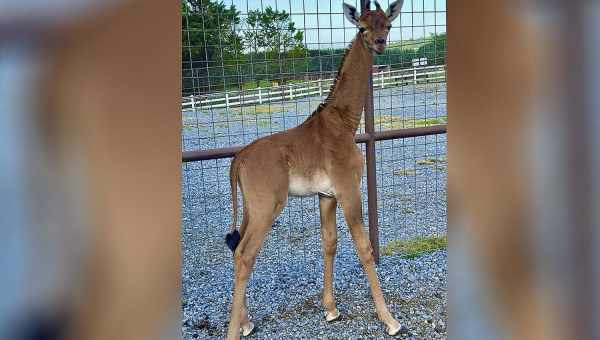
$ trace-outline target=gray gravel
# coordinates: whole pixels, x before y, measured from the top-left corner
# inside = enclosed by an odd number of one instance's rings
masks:
[[[320,299],[322,284],[322,256],[320,250],[318,199],[314,197],[290,199],[282,214],[275,223],[258,258],[247,292],[250,314],[259,331],[248,339],[347,339],[386,338],[384,327],[377,319],[367,283],[341,213],[338,208],[338,251],[335,262],[335,295],[343,319],[328,325],[324,320]],[[223,242],[231,217],[228,169],[230,159],[185,164],[183,168],[182,293],[182,332],[185,339],[223,338],[227,326],[232,287],[232,255]],[[440,235],[446,233],[446,136],[440,135],[377,143],[378,161],[378,195],[381,244],[397,239],[403,239],[421,235]],[[412,333],[405,338],[421,339],[446,338],[447,310],[447,274],[446,251],[438,251],[411,259],[403,259],[399,255],[383,256],[377,269],[387,303],[392,313]],[[419,118],[445,116],[445,84],[382,90],[376,95],[376,112]],[[217,137],[214,121],[227,115],[186,112],[183,120],[196,116],[207,121],[208,131],[184,129],[184,146],[186,150],[245,143],[253,139],[244,116],[244,122],[228,122],[228,137]],[[291,127],[304,118],[285,111],[280,126],[270,125],[273,131]],[[294,111],[308,114],[310,105],[319,102],[318,98],[294,104],[299,109]],[[416,164],[421,159],[437,159],[436,164]],[[398,175],[398,169],[414,169],[414,173]],[[272,121],[277,121],[276,115],[271,115]]]
[[[275,266],[275,271],[258,270],[253,274],[248,291],[248,300],[251,316],[260,331],[248,339],[281,339],[300,338],[304,339],[327,338],[347,339],[366,338],[386,338],[384,327],[377,319],[365,277],[356,258],[336,257],[335,295],[342,318],[335,323],[328,323],[324,320],[320,299],[322,280],[315,270],[309,270],[308,274],[298,265],[292,265],[287,272],[284,268]],[[391,311],[403,325],[407,326],[413,337],[419,339],[433,339],[446,338],[445,325],[447,321],[446,262],[446,251],[439,251],[410,260],[401,259],[398,255],[383,257],[377,269],[388,305]],[[188,339],[197,333],[200,338],[223,337],[226,330],[232,282],[232,266],[225,266],[220,270],[206,271],[197,275],[184,276],[184,282],[196,281],[197,286],[184,293],[183,313],[185,322],[183,329],[184,338]],[[307,261],[320,269],[319,261]]]

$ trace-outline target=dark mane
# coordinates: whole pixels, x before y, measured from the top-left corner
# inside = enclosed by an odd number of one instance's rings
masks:
[[[345,60],[357,38],[359,37],[360,33],[349,43],[346,49],[342,58],[336,75],[330,88],[329,93],[326,99],[321,103],[319,105],[309,118],[314,116],[322,111],[327,105],[330,102],[338,81],[341,75],[341,71],[344,65]]]

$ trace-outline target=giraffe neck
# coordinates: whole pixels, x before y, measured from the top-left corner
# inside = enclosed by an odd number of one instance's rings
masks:
[[[317,110],[314,114],[339,115],[341,127],[348,129],[354,134],[358,128],[362,114],[368,88],[368,83],[369,75],[372,69],[373,59],[372,52],[368,50],[363,41],[362,35],[359,31],[347,50],[343,58],[329,95],[326,100]]]

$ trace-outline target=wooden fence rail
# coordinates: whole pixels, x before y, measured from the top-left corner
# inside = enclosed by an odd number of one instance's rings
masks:
[[[322,96],[328,93],[333,82],[333,78],[329,79],[323,79],[279,86],[258,88],[249,90],[221,92],[208,95],[195,95],[187,96],[182,98],[182,111],[187,111],[199,109],[228,108],[256,104],[262,104],[279,101],[290,100],[317,95]],[[387,87],[403,85],[444,81],[446,77],[445,65],[429,66],[398,70],[390,70],[373,73],[373,87],[376,89],[382,89]]]

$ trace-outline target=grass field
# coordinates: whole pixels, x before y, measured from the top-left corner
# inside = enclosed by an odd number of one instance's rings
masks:
[[[414,258],[423,254],[447,248],[447,236],[418,236],[413,238],[404,240],[394,240],[389,242],[381,248],[381,256],[389,256],[395,254],[399,254],[404,258]]]

